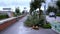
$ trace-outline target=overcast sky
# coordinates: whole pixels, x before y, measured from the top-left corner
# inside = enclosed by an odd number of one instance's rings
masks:
[[[27,7],[27,10],[29,10],[29,5],[31,0],[0,0],[0,9],[1,11],[3,7],[11,7],[14,11],[15,8],[19,6],[21,10],[22,11],[24,7]]]
[[[42,3],[41,9],[44,10],[44,5],[46,5],[46,10],[48,8],[48,4],[52,1],[50,0],[46,0],[46,3]]]
[[[27,6],[27,10],[29,10],[31,0],[0,0],[0,10],[2,10],[2,8],[7,7],[9,7],[13,9],[13,11],[16,7],[20,7],[21,12],[25,6],[26,8]],[[46,0],[46,6],[47,8],[49,1],[50,3],[50,0]],[[44,8],[44,4],[43,3],[41,8],[43,9]]]

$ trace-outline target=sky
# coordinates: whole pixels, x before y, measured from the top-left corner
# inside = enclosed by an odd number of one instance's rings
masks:
[[[20,7],[21,12],[24,8],[25,7],[27,7],[27,10],[31,9],[29,7],[31,6],[29,5],[31,0],[0,0],[0,10],[3,10],[1,9],[7,7],[8,8],[12,8],[13,11],[16,7]]]
[[[41,9],[44,10],[44,5],[46,5],[46,9],[47,9],[49,4],[51,1],[52,0],[46,0],[45,2],[47,3],[42,3]]]
[[[30,4],[31,0],[0,0],[0,10],[2,10],[2,8],[9,7],[7,8],[12,8],[13,12],[14,11],[16,7],[20,7],[20,9],[22,12],[25,6],[29,12],[30,6]],[[51,1],[51,0],[46,0],[46,8],[48,8],[49,1],[50,3]],[[41,9],[44,10],[44,3],[42,3]]]

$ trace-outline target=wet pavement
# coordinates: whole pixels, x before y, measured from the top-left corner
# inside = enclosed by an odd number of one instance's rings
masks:
[[[49,22],[57,21],[60,22],[60,17],[57,16],[56,19],[53,17],[46,16],[46,20]]]
[[[24,26],[24,22],[26,21],[27,17],[26,15],[25,17],[20,20],[16,23],[12,25],[8,28],[5,30],[1,32],[0,33],[1,34],[57,34],[57,33],[50,29],[44,29],[40,28],[39,30],[35,30],[31,28],[27,27]]]

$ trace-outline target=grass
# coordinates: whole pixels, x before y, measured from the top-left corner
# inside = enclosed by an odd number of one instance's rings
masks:
[[[3,19],[8,18],[8,15],[0,15],[0,20]]]

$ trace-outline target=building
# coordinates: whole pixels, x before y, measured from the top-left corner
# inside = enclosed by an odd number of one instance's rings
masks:
[[[12,10],[10,9],[12,8],[3,8],[3,10],[0,10],[0,14],[6,14],[10,17],[13,17],[14,15]]]

